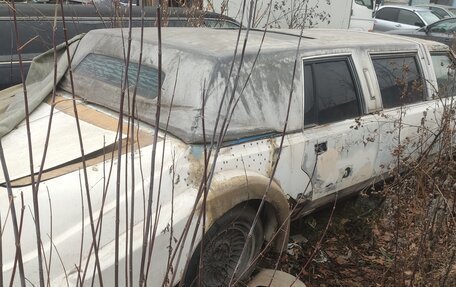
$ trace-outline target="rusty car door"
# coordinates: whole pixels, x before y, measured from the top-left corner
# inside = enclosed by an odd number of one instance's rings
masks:
[[[304,153],[302,168],[311,178],[312,186],[312,191],[307,197],[315,200],[339,191],[355,191],[372,179],[374,167],[378,149],[377,132],[377,123],[371,115],[364,115],[363,108],[364,101],[359,79],[350,55],[320,59],[304,60],[304,92],[305,96],[304,105]]]

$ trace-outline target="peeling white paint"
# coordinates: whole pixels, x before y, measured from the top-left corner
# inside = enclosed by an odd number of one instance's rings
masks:
[[[214,168],[213,181],[208,198],[214,204],[208,207],[207,227],[226,211],[242,201],[265,198],[276,209],[272,213],[279,216],[270,225],[286,223],[290,212],[289,202],[309,203],[311,211],[319,202],[340,191],[355,191],[355,187],[365,186],[384,171],[379,166],[392,163],[391,150],[399,139],[395,124],[398,117],[397,110],[386,111],[387,117],[369,113],[380,109],[381,101],[375,84],[369,87],[362,71],[358,73],[366,111],[360,118],[303,129],[303,102],[302,67],[298,65],[296,79],[291,79],[298,37],[284,34],[268,34],[262,55],[234,114],[228,137],[218,155],[217,163],[210,162],[208,169]],[[233,82],[227,79],[237,31],[164,29],[164,66],[167,73],[163,88],[164,96],[164,115],[169,107],[170,93],[175,82],[176,65],[181,58],[175,106],[171,114],[171,123],[174,128],[165,140],[162,130],[158,135],[156,171],[150,179],[151,169],[153,127],[142,122],[139,129],[150,140],[135,153],[135,178],[131,178],[130,165],[124,165],[129,153],[124,154],[122,164],[115,159],[93,163],[87,170],[88,180],[95,220],[103,213],[103,227],[100,232],[100,262],[106,287],[113,285],[115,239],[116,177],[108,175],[111,166],[121,165],[120,186],[120,245],[124,248],[127,238],[125,201],[132,202],[131,181],[135,182],[134,199],[136,209],[133,229],[134,277],[138,278],[145,205],[149,199],[147,194],[152,180],[154,185],[152,222],[157,218],[155,245],[148,283],[159,287],[165,278],[169,244],[174,251],[178,242],[170,237],[172,227],[174,238],[180,238],[187,221],[191,224],[191,230],[183,247],[179,265],[174,260],[173,269],[179,281],[186,261],[193,253],[190,244],[197,216],[189,218],[197,199],[198,189],[204,176],[204,147],[201,143],[201,108],[203,88],[208,87],[205,117],[208,129],[213,132],[218,105],[228,99],[221,94],[227,84],[229,93],[234,89]],[[53,240],[69,273],[72,286],[77,278],[75,266],[79,264],[79,247],[83,241],[83,260],[87,259],[90,246],[90,227],[86,195],[81,190],[81,173],[77,168],[41,183],[38,195],[44,252],[49,256],[51,228],[53,233]],[[370,52],[417,49],[418,44],[410,40],[395,39],[391,45],[378,35],[337,31],[307,31],[299,56],[306,57],[337,54],[352,55],[356,70],[368,69],[372,75],[369,57]],[[56,111],[51,135],[46,169],[77,159],[80,155],[73,116]],[[33,205],[31,186],[14,188],[14,203],[21,208],[21,195],[24,196],[25,210],[23,224],[22,245],[27,278],[36,285],[38,276],[33,216],[28,210]],[[24,124],[2,139],[12,179],[29,174]],[[122,47],[118,30],[92,32],[84,39],[90,43],[75,56],[75,64],[89,52],[118,54]],[[435,130],[439,112],[431,113],[437,105],[430,101],[410,107],[403,122],[409,124],[400,135],[400,140],[416,141],[416,127],[427,110],[429,121],[424,125]],[[86,153],[102,149],[104,145],[114,142],[115,132],[97,126],[92,120],[81,122]],[[50,106],[44,104],[32,114],[33,153],[37,159],[41,157]],[[240,81],[246,81],[263,34],[251,30],[251,44],[246,50],[245,66],[241,70]],[[146,64],[155,65],[156,45],[155,30],[146,29]],[[11,275],[15,252],[14,248],[3,248],[4,278]],[[60,264],[55,259],[50,269],[53,284],[59,286],[65,282]],[[291,104],[291,112],[281,151],[280,146],[290,87],[295,89]],[[0,213],[2,220],[8,219],[9,201],[6,191],[2,186],[0,190]],[[4,225],[3,246],[14,246],[14,238],[10,219]],[[138,56],[138,29],[133,37],[134,57]],[[92,255],[86,280],[90,283],[94,263]],[[125,270],[125,254],[122,250],[120,257],[120,270]],[[315,145],[326,142],[326,150],[316,151]],[[116,112],[100,109],[101,113],[111,116]],[[99,43],[109,44],[111,48],[103,50]],[[196,237],[196,245],[202,236],[198,230]],[[52,226],[48,192],[52,205]],[[154,114],[155,107],[151,104],[150,115]],[[186,134],[181,140],[174,136]],[[107,199],[102,207],[105,190]],[[81,103],[91,109],[94,105]],[[118,279],[123,282],[125,273]],[[234,93],[239,96],[239,86]]]

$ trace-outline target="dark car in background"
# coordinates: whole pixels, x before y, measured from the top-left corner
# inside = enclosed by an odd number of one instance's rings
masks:
[[[452,18],[446,18],[434,23],[424,27],[414,30],[395,30],[387,32],[387,33],[414,37],[426,39],[440,42],[446,44],[450,46],[453,44],[454,36],[456,32],[456,17]]]
[[[19,60],[16,47],[22,47],[21,52],[24,72],[27,72],[31,62],[34,57],[53,47],[53,26],[55,17],[57,30],[55,44],[64,42],[62,14],[59,5],[56,13],[56,4],[39,4],[17,3],[16,8],[17,27],[19,38],[16,44],[15,28],[11,4],[0,3],[0,34],[2,38],[0,42],[0,90],[22,82],[21,78]],[[128,7],[115,7],[104,5],[73,5],[64,5],[64,12],[68,39],[78,34],[87,32],[93,29],[127,27],[130,14]],[[191,10],[183,8],[168,8],[163,18],[162,26],[177,27],[202,27],[225,28],[239,28],[239,23],[228,17],[215,13]],[[144,27],[156,26],[156,7],[150,6],[145,8]],[[140,7],[134,6],[131,15],[133,28],[142,26]]]

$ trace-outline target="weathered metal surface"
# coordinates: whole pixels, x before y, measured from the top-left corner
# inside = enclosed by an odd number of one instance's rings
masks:
[[[182,252],[170,264],[179,281],[186,263],[201,238],[201,225],[197,221],[201,206],[198,196],[199,188],[205,178],[204,147],[202,143],[202,94],[206,95],[204,120],[208,139],[213,135],[219,104],[223,103],[221,119],[229,115],[227,104],[232,93],[240,99],[216,162],[213,149],[207,170],[215,169],[208,196],[206,228],[231,208],[242,202],[266,199],[265,224],[265,239],[272,240],[279,229],[274,245],[279,250],[287,236],[290,213],[303,214],[334,198],[335,194],[347,194],[368,184],[384,173],[379,166],[392,160],[391,151],[399,134],[387,133],[399,116],[396,111],[387,111],[388,118],[374,113],[382,107],[378,84],[370,82],[375,78],[369,53],[400,51],[416,51],[423,61],[429,56],[427,48],[411,41],[394,38],[388,44],[379,35],[339,31],[307,31],[300,50],[296,77],[292,78],[298,38],[294,35],[268,33],[258,62],[253,69],[253,60],[262,39],[262,33],[252,31],[248,43],[245,61],[240,73],[240,86],[236,88],[228,74],[232,59],[236,31],[164,29],[164,58],[163,107],[160,127],[164,128],[170,108],[170,128],[166,138],[163,130],[154,136],[153,124],[156,105],[153,99],[141,102],[143,114],[134,139],[128,139],[125,120],[121,138],[126,145],[126,139],[135,141],[134,161],[135,177],[131,177],[131,151],[122,149],[123,159],[119,164],[117,156],[108,156],[103,148],[114,144],[118,124],[116,108],[111,102],[117,102],[121,90],[75,75],[76,81],[83,81],[76,90],[82,100],[77,103],[86,154],[103,152],[88,160],[87,174],[95,219],[103,217],[103,226],[100,231],[100,262],[106,287],[113,285],[115,241],[113,236],[116,222],[116,178],[110,174],[121,164],[120,187],[120,243],[125,246],[127,239],[133,241],[134,275],[138,279],[147,196],[150,184],[154,183],[152,222],[157,230],[148,284],[161,285],[166,276],[168,253],[182,247]],[[79,165],[81,157],[71,99],[63,90],[55,111],[45,169],[47,176],[40,186],[38,197],[41,213],[42,236],[44,253],[49,256],[51,250],[58,250],[67,269],[71,286],[77,282],[80,247],[83,261],[89,259],[90,239],[90,225]],[[304,129],[303,105],[302,59],[339,55],[352,55],[363,99],[363,114],[360,118]],[[14,203],[25,208],[32,206],[32,189],[25,178],[29,173],[25,127],[23,123],[2,139],[12,179],[25,186],[14,188]],[[82,41],[73,61],[75,67],[89,53],[101,53],[122,58],[122,38],[119,30],[90,32]],[[36,284],[38,279],[33,215],[26,211],[23,218],[22,245],[27,278]],[[34,162],[37,171],[43,151],[50,106],[44,102],[31,116]],[[425,109],[431,121],[425,125],[433,130],[438,119],[441,107],[429,99],[426,103],[410,107],[405,119],[409,126],[400,136],[414,140],[413,124],[420,123]],[[156,31],[145,29],[145,65],[157,66]],[[50,269],[52,283],[58,286],[66,283],[61,266],[54,261]],[[13,269],[15,249],[4,249],[4,276],[9,277]],[[8,217],[10,201],[3,186],[0,190],[0,211],[2,220]],[[15,246],[11,222],[6,219],[2,241],[5,246]],[[139,57],[139,30],[133,32],[132,60]],[[133,227],[127,225],[127,201],[136,205]],[[158,137],[154,175],[151,179],[152,137]],[[292,87],[291,110],[281,147],[289,95]],[[188,222],[191,230],[181,246],[177,243]],[[86,282],[92,281],[94,259],[92,253]],[[119,270],[127,269],[125,252],[120,253]],[[315,145],[326,141],[326,152],[316,152]],[[175,83],[176,87],[174,104],[170,106]],[[432,70],[424,75],[434,81]],[[134,230],[133,238],[128,238],[127,230]],[[190,247],[196,225],[195,244]],[[131,196],[133,181],[135,185],[134,200]],[[195,217],[189,218],[196,205]],[[126,280],[122,271],[119,280]],[[246,81],[251,70],[253,77]],[[222,93],[228,85],[228,94]]]

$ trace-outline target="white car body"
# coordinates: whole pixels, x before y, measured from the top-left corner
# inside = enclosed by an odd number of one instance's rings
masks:
[[[100,265],[105,286],[114,286],[116,218],[120,221],[119,283],[126,283],[128,266],[133,269],[133,282],[138,282],[149,185],[154,182],[152,225],[156,230],[148,277],[149,286],[160,286],[169,280],[175,284],[181,280],[186,264],[202,237],[200,224],[193,246],[191,242],[202,201],[198,192],[205,177],[203,138],[212,139],[219,107],[223,102],[222,119],[228,116],[226,95],[234,95],[240,99],[216,159],[213,149],[209,166],[214,172],[207,200],[206,229],[210,227],[229,210],[245,202],[256,204],[265,198],[265,210],[262,214],[266,240],[278,250],[286,246],[289,219],[307,214],[338,196],[347,195],[372,184],[387,175],[396,158],[392,153],[401,139],[416,138],[416,126],[421,123],[424,110],[431,116],[424,123],[431,130],[437,129],[443,101],[435,100],[437,81],[431,59],[431,53],[450,53],[445,45],[418,40],[360,32],[333,30],[310,30],[305,32],[299,52],[295,75],[293,71],[299,38],[296,31],[268,32],[257,61],[256,55],[262,42],[263,32],[250,31],[243,63],[237,55],[235,65],[240,65],[239,86],[235,86],[236,76],[229,73],[238,30],[219,31],[209,29],[163,28],[163,56],[162,113],[159,133],[154,135],[156,97],[138,104],[141,123],[136,126],[134,156],[123,149],[121,163],[112,151],[117,146],[116,135],[122,137],[124,149],[131,140],[127,132],[128,116],[124,115],[123,132],[118,133],[119,115],[115,110],[119,105],[113,89],[87,72],[77,74],[83,62],[91,53],[123,59],[122,34],[120,29],[91,31],[81,39],[72,60],[78,107],[95,225],[101,213],[104,225],[98,232]],[[89,262],[84,284],[99,283],[93,253],[89,252],[92,240],[80,147],[67,72],[58,91],[47,154],[38,194],[43,252],[48,260],[52,253],[52,264],[49,268],[51,286],[76,285],[81,255],[82,267]],[[303,64],[341,57],[347,61],[356,81],[360,116],[330,123],[309,126],[304,123],[304,79]],[[23,122],[1,139],[5,154],[18,217],[23,219],[21,241],[26,278],[35,284],[39,281],[26,126]],[[402,110],[397,108],[383,109],[381,95],[371,55],[411,54],[418,62],[424,78],[425,99],[408,107],[402,122],[411,124],[398,134],[394,126]],[[1,242],[3,249],[3,277],[9,279],[12,275],[16,248],[5,177],[1,172],[0,219],[4,230]],[[33,111],[30,117],[35,173],[40,169],[51,106],[48,98]],[[158,67],[157,29],[147,28],[145,32],[143,64],[148,67]],[[138,61],[140,46],[140,29],[133,29],[131,62]],[[127,265],[126,238],[133,229],[133,264]],[[157,141],[154,177],[150,179],[154,136]],[[287,116],[288,100],[293,87],[290,112],[281,150],[282,132]],[[184,245],[177,245],[187,224],[192,224]],[[1,93],[2,97],[20,93],[21,86]],[[202,126],[202,95],[206,95],[204,114],[206,130]],[[133,201],[135,206],[134,225],[130,226],[130,208]],[[131,162],[134,158],[136,174],[132,177]],[[20,283],[17,269],[13,286]],[[116,183],[121,191],[116,202]],[[120,177],[116,176],[117,165],[121,165]],[[116,207],[120,208],[120,218],[116,217]],[[196,216],[190,216],[196,205]],[[131,198],[133,182],[135,198]],[[170,255],[181,249],[174,258]],[[273,172],[278,159],[277,171]]]

